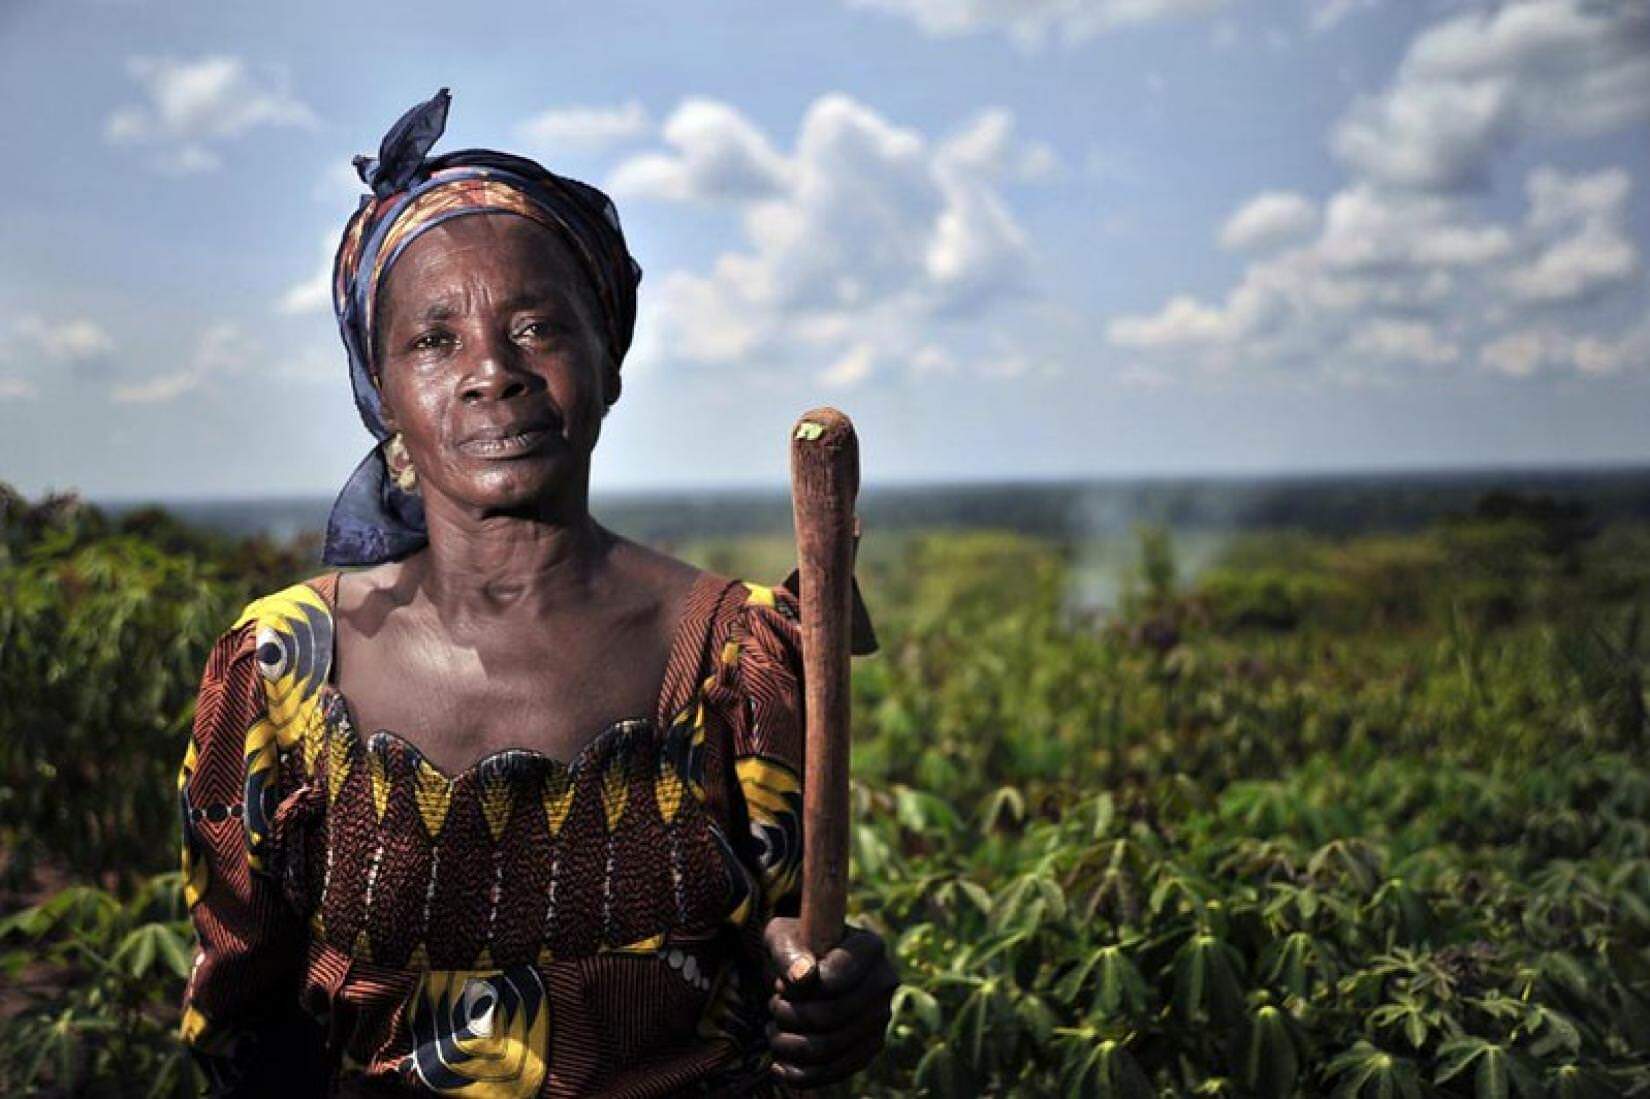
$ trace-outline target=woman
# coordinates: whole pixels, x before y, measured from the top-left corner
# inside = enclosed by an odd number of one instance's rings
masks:
[[[606,196],[519,158],[477,149],[425,159],[446,122],[447,91],[404,115],[360,172],[372,190],[348,225],[335,264],[334,297],[362,419],[380,442],[342,491],[327,530],[326,562],[372,568],[330,574],[253,602],[211,653],[180,784],[186,893],[201,946],[185,996],[184,1036],[220,1094],[445,1094],[470,1096],[744,1094],[844,1079],[878,1051],[896,979],[879,938],[859,929],[817,961],[802,949],[794,912],[800,851],[800,666],[794,593],[714,576],[604,531],[587,512],[588,467],[604,415],[618,397],[640,276]]]

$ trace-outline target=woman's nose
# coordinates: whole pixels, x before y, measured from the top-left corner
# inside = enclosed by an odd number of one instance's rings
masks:
[[[528,389],[528,376],[516,365],[513,345],[507,340],[492,339],[485,342],[479,349],[473,366],[465,376],[461,391],[461,399],[468,404],[484,400],[503,401],[525,393]]]

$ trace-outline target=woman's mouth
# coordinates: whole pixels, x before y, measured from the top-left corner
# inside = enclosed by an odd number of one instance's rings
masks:
[[[474,436],[458,444],[460,451],[474,457],[493,460],[509,459],[529,456],[539,452],[552,434],[551,428],[546,426],[526,428],[512,432]]]

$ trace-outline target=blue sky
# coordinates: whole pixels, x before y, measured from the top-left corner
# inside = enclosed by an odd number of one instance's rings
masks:
[[[638,340],[595,461],[598,488],[776,484],[785,478],[785,429],[807,406],[837,403],[860,424],[868,480],[894,481],[1650,460],[1650,279],[1650,9],[1639,0],[1534,0],[1497,4],[1380,0],[852,0],[824,3],[497,3],[470,20],[449,5],[398,4],[394,19],[331,5],[12,0],[0,6],[0,147],[8,150],[9,199],[0,232],[0,476],[29,492],[74,487],[97,496],[331,493],[369,445],[349,399],[342,348],[318,278],[361,188],[348,167],[408,105],[447,85],[455,97],[443,150],[482,145],[523,153],[613,193],[643,274]]]

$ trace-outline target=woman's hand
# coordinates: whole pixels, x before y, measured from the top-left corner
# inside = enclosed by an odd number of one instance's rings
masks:
[[[812,1088],[845,1079],[866,1066],[882,1048],[891,1009],[891,999],[900,982],[880,936],[862,929],[847,926],[841,943],[817,960],[803,944],[800,919],[777,916],[765,926],[765,942],[777,976],[769,1006],[772,1019],[769,1032],[775,1078],[795,1087]]]

